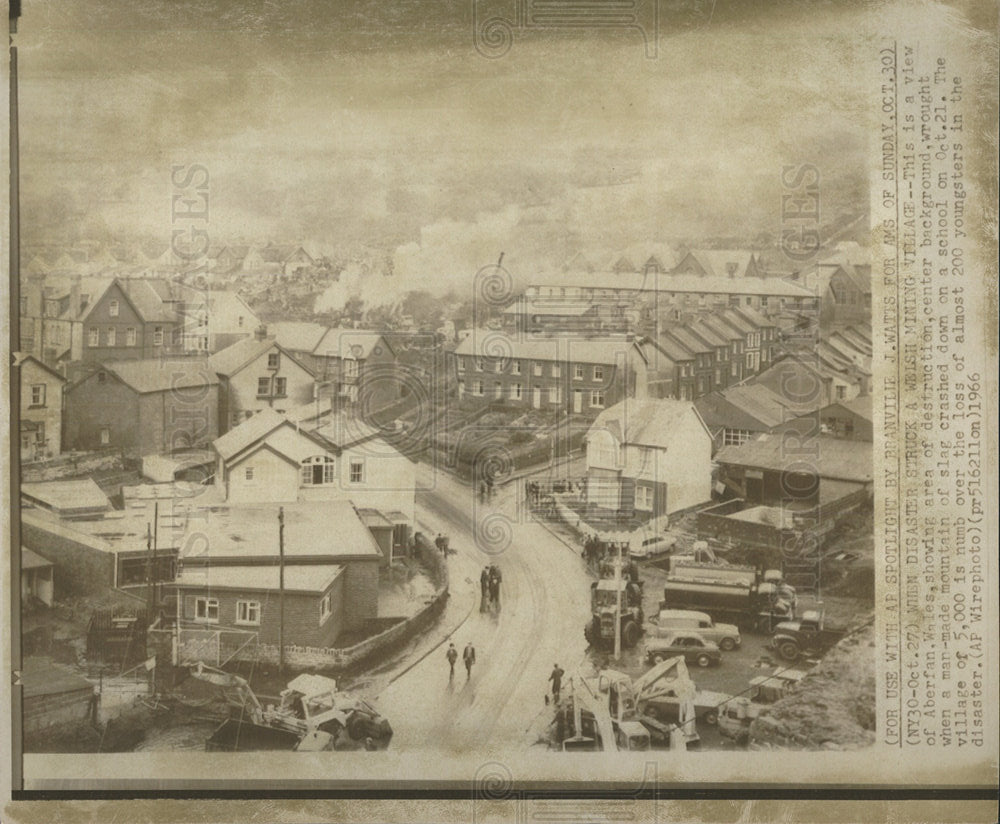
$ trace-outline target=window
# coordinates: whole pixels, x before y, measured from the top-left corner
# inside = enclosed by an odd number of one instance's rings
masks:
[[[464,397],[466,389],[465,382],[463,381],[459,381],[458,386],[458,392],[459,398]]]
[[[511,370],[512,374],[517,375],[522,374],[521,362],[518,360],[513,360]]]
[[[97,374],[97,381],[100,385],[106,383],[107,375],[105,371],[99,371]]]
[[[724,428],[723,441],[724,446],[738,446],[750,440],[751,434],[748,430],[742,429]]]
[[[735,359],[731,364],[731,377],[738,377],[738,373],[739,365]]]
[[[551,368],[551,373],[552,377],[557,378],[561,377],[561,365],[557,364],[553,364]]]
[[[256,601],[245,601],[241,600],[237,601],[236,614],[236,624],[260,625],[260,602]]]
[[[511,384],[510,391],[510,399],[514,400],[518,400],[522,398],[522,383],[515,383]]]
[[[748,295],[745,299],[745,303],[747,306],[751,305],[751,297],[749,296]]]
[[[846,396],[846,386],[838,386],[835,388],[836,394],[836,398],[839,400],[843,400]]]
[[[207,351],[209,347],[208,344],[208,337],[201,337],[199,340],[199,348],[204,351]]]
[[[476,358],[474,362],[476,371],[484,371],[484,360],[481,358]]]
[[[481,380],[476,380],[473,384],[473,394],[477,396],[484,396],[484,382]]]
[[[195,620],[201,622],[218,622],[219,618],[219,603],[217,598],[197,597],[195,604]]]
[[[245,480],[251,482],[255,480],[255,469],[252,465],[246,467],[244,471],[244,476]]]
[[[267,354],[267,367],[270,369],[275,369],[279,367],[279,353],[275,352]]]
[[[494,364],[494,371],[497,373],[501,373],[503,370],[503,358],[496,358]]]
[[[267,396],[269,394],[271,382],[269,377],[258,377],[257,397]]]
[[[591,406],[596,407],[604,407],[604,392],[599,390],[595,390],[591,392]]]
[[[350,460],[350,473],[349,477],[351,483],[362,483],[364,479],[364,459],[355,459]]]
[[[465,358],[460,356],[456,358],[457,372],[464,372],[466,368],[465,362]]]
[[[163,328],[159,326],[154,327],[153,340],[153,346],[161,346],[163,343]]]
[[[99,328],[93,327],[88,329],[88,346],[93,347],[99,347]]]
[[[315,456],[305,459],[302,463],[302,481],[303,485],[313,486],[333,484],[336,480],[334,458],[327,456]]]
[[[239,316],[238,319],[238,327],[243,329],[244,325],[244,316]]]
[[[39,406],[44,406],[46,397],[46,387],[43,383],[39,385],[32,385],[30,389],[31,395],[31,401],[30,405],[34,407]]]
[[[502,389],[502,384],[499,380],[494,383],[494,399],[501,399],[503,390]]]
[[[320,600],[320,612],[319,623],[322,625],[328,620],[332,612],[332,599],[330,593],[326,593]]]
[[[556,404],[560,404],[562,401],[561,387],[557,386],[550,388],[549,392],[550,398],[551,403]]]
[[[533,375],[537,377],[541,377],[543,369],[543,364],[537,361],[533,363]]]
[[[602,366],[594,366],[593,369],[593,379],[596,381],[603,381],[604,377],[604,370]]]
[[[287,395],[287,378],[283,377],[275,377],[275,396],[283,397]]]
[[[111,441],[110,431],[110,427],[105,427],[100,428],[99,438],[100,436],[100,443],[103,447],[103,445],[109,445]]]
[[[120,308],[118,299],[112,299],[109,303],[109,316],[114,317],[118,317]]]
[[[108,346],[116,346],[116,327],[108,327],[106,335],[107,343]]]
[[[635,493],[635,505],[637,509],[649,511],[653,510],[653,488],[645,486],[636,486]]]
[[[136,331],[135,327],[126,327],[126,346],[136,346]]]
[[[579,364],[575,366],[574,373],[574,378],[581,381],[584,377],[584,367]]]

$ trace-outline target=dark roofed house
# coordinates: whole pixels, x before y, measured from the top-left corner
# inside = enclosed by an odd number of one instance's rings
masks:
[[[218,436],[218,378],[208,365],[207,358],[155,359],[110,362],[66,388],[65,436],[67,448],[84,451],[114,448],[133,458],[151,454],[168,454],[179,450],[208,445]]]

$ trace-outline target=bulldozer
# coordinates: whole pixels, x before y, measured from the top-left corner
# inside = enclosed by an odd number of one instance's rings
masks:
[[[209,749],[249,749],[252,740],[254,749],[335,750],[343,732],[352,740],[364,742],[366,749],[377,749],[386,747],[392,735],[391,725],[368,702],[337,691],[336,680],[322,676],[303,674],[293,679],[281,693],[279,703],[263,706],[244,678],[200,663],[190,671],[193,677],[222,687],[232,714],[209,739]]]
[[[622,647],[631,648],[637,644],[643,633],[644,619],[641,584],[624,578],[602,578],[591,583],[591,619],[585,627],[584,634],[589,644],[595,648],[608,649],[615,645],[616,615],[620,607],[621,612],[618,630]]]

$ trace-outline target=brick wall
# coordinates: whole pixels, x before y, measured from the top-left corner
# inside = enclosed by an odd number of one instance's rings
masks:
[[[378,616],[378,577],[379,559],[375,558],[370,561],[354,561],[347,563],[343,575],[344,629],[351,629],[361,626],[367,621]]]
[[[105,593],[114,586],[115,555],[111,552],[102,550],[91,545],[92,539],[60,524],[51,524],[29,512],[23,512],[21,526],[21,541],[24,546],[37,552],[54,563],[54,592],[58,599],[74,596]]]

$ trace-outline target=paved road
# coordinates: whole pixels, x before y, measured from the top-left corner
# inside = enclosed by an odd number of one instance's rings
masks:
[[[476,648],[477,661],[468,680],[460,659],[450,681],[443,639],[432,632],[427,647],[413,653],[420,661],[379,691],[374,702],[391,721],[395,732],[393,750],[433,750],[449,754],[521,750],[533,743],[528,731],[544,712],[549,673],[556,661],[571,675],[585,658],[586,643],[582,631],[589,612],[589,578],[581,558],[542,526],[531,521],[520,501],[522,484],[517,481],[497,491],[494,501],[486,505],[477,502],[471,489],[454,478],[422,464],[418,470],[420,525],[427,534],[448,533],[454,553],[449,556],[451,599],[438,627],[455,628],[450,637],[460,652],[469,640]],[[496,563],[502,572],[501,611],[482,613],[479,607],[479,576],[484,564]],[[490,554],[478,546],[474,536],[477,522],[487,534],[509,524],[511,540],[504,550]]]

